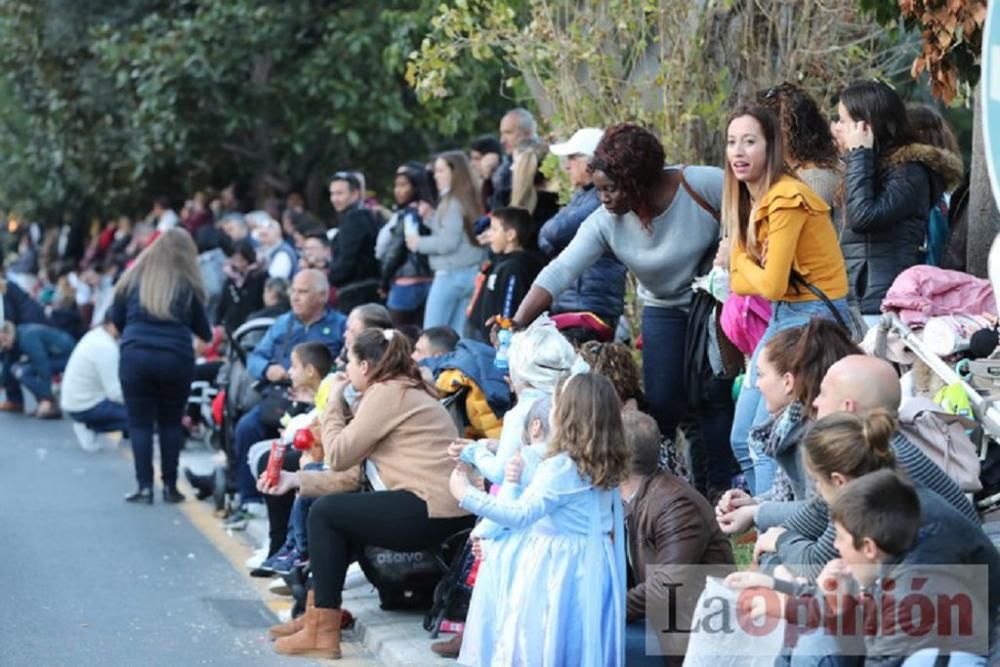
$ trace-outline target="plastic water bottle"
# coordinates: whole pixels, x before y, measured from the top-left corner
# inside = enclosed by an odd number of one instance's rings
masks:
[[[497,370],[506,372],[509,368],[509,350],[512,334],[510,330],[505,328],[498,331],[497,336],[499,344],[495,355],[494,365]]]
[[[404,218],[404,236],[420,236],[420,222],[414,216],[410,215]]]

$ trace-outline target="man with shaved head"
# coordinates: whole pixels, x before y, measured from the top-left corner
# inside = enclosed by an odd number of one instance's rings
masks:
[[[901,400],[901,390],[897,373],[889,363],[876,357],[861,355],[851,355],[840,360],[830,367],[821,384],[820,393],[813,404],[817,420],[835,412],[851,412],[865,418],[874,409],[883,409],[893,415],[897,413]]]
[[[305,269],[295,275],[290,292],[291,311],[277,319],[247,358],[247,371],[255,380],[273,385],[288,384],[292,350],[300,343],[319,342],[327,346],[335,358],[343,347],[347,317],[326,305],[330,286],[325,273],[315,269]],[[254,443],[277,436],[277,428],[261,422],[261,406],[257,405],[241,417],[236,426],[234,438],[236,451],[237,487],[242,503],[260,498],[254,473],[247,464],[247,452]],[[245,527],[245,512],[238,511],[231,527],[239,529],[241,521]]]
[[[839,556],[833,545],[835,533],[826,504],[816,495],[811,500],[800,503],[763,503],[757,511],[756,522],[761,529],[781,523],[780,527],[769,528],[759,539],[758,550],[774,552],[777,560],[795,575],[815,579],[827,562]],[[850,412],[865,418],[872,410],[883,409],[894,415],[898,412],[901,394],[897,373],[888,362],[872,356],[852,355],[842,359],[830,367],[821,384],[820,393],[813,404],[817,420],[837,412]],[[974,522],[980,522],[975,509],[952,479],[902,434],[897,431],[891,443],[897,466],[916,486],[926,488],[936,493]]]

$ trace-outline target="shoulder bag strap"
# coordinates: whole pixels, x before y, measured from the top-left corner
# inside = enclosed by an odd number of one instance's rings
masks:
[[[790,273],[789,281],[791,285],[797,288],[802,286],[809,291],[822,301],[832,315],[835,321],[851,334],[852,330],[844,320],[840,312],[834,305],[825,293],[811,282],[807,282],[803,276],[793,269]]]
[[[688,195],[696,204],[710,215],[719,223],[721,220],[720,212],[713,207],[699,194],[694,190],[684,176],[684,171],[685,167],[682,166],[679,170],[680,183]]]

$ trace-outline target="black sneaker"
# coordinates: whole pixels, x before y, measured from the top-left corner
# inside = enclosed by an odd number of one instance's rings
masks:
[[[177,490],[175,486],[165,486],[162,491],[163,502],[170,504],[177,504],[185,501],[186,497]]]
[[[198,475],[194,473],[188,468],[184,468],[183,473],[187,481],[196,491],[196,497],[199,501],[210,497],[214,494],[215,486],[215,480],[214,475]]]
[[[131,503],[153,505],[153,493],[152,488],[140,488],[136,491],[123,497],[125,501]]]

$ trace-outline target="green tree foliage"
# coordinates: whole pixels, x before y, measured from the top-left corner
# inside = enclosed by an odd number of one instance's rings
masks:
[[[155,193],[181,194],[238,180],[246,184],[257,203],[270,194],[305,189],[312,204],[324,201],[325,180],[336,168],[358,168],[369,174],[369,182],[383,191],[399,161],[426,158],[431,150],[463,144],[470,133],[494,128],[503,101],[497,98],[498,68],[487,65],[472,67],[461,97],[421,106],[403,79],[407,54],[419,43],[421,26],[426,26],[434,4],[428,0],[371,0],[351,2],[324,0],[207,0],[203,2],[176,0],[0,0],[0,168],[0,204],[51,217],[68,209],[102,214],[142,210]]]
[[[564,136],[583,125],[606,125],[618,121],[638,122],[658,132],[673,160],[718,162],[722,157],[722,125],[738,101],[750,99],[756,91],[786,80],[801,82],[821,100],[828,102],[847,78],[899,69],[899,44],[886,41],[883,30],[858,10],[854,0],[831,0],[820,3],[803,0],[560,0],[454,0],[442,2],[431,23],[431,32],[412,56],[407,76],[424,100],[449,97],[464,80],[463,68],[469,60],[506,63],[523,81],[551,131]]]

